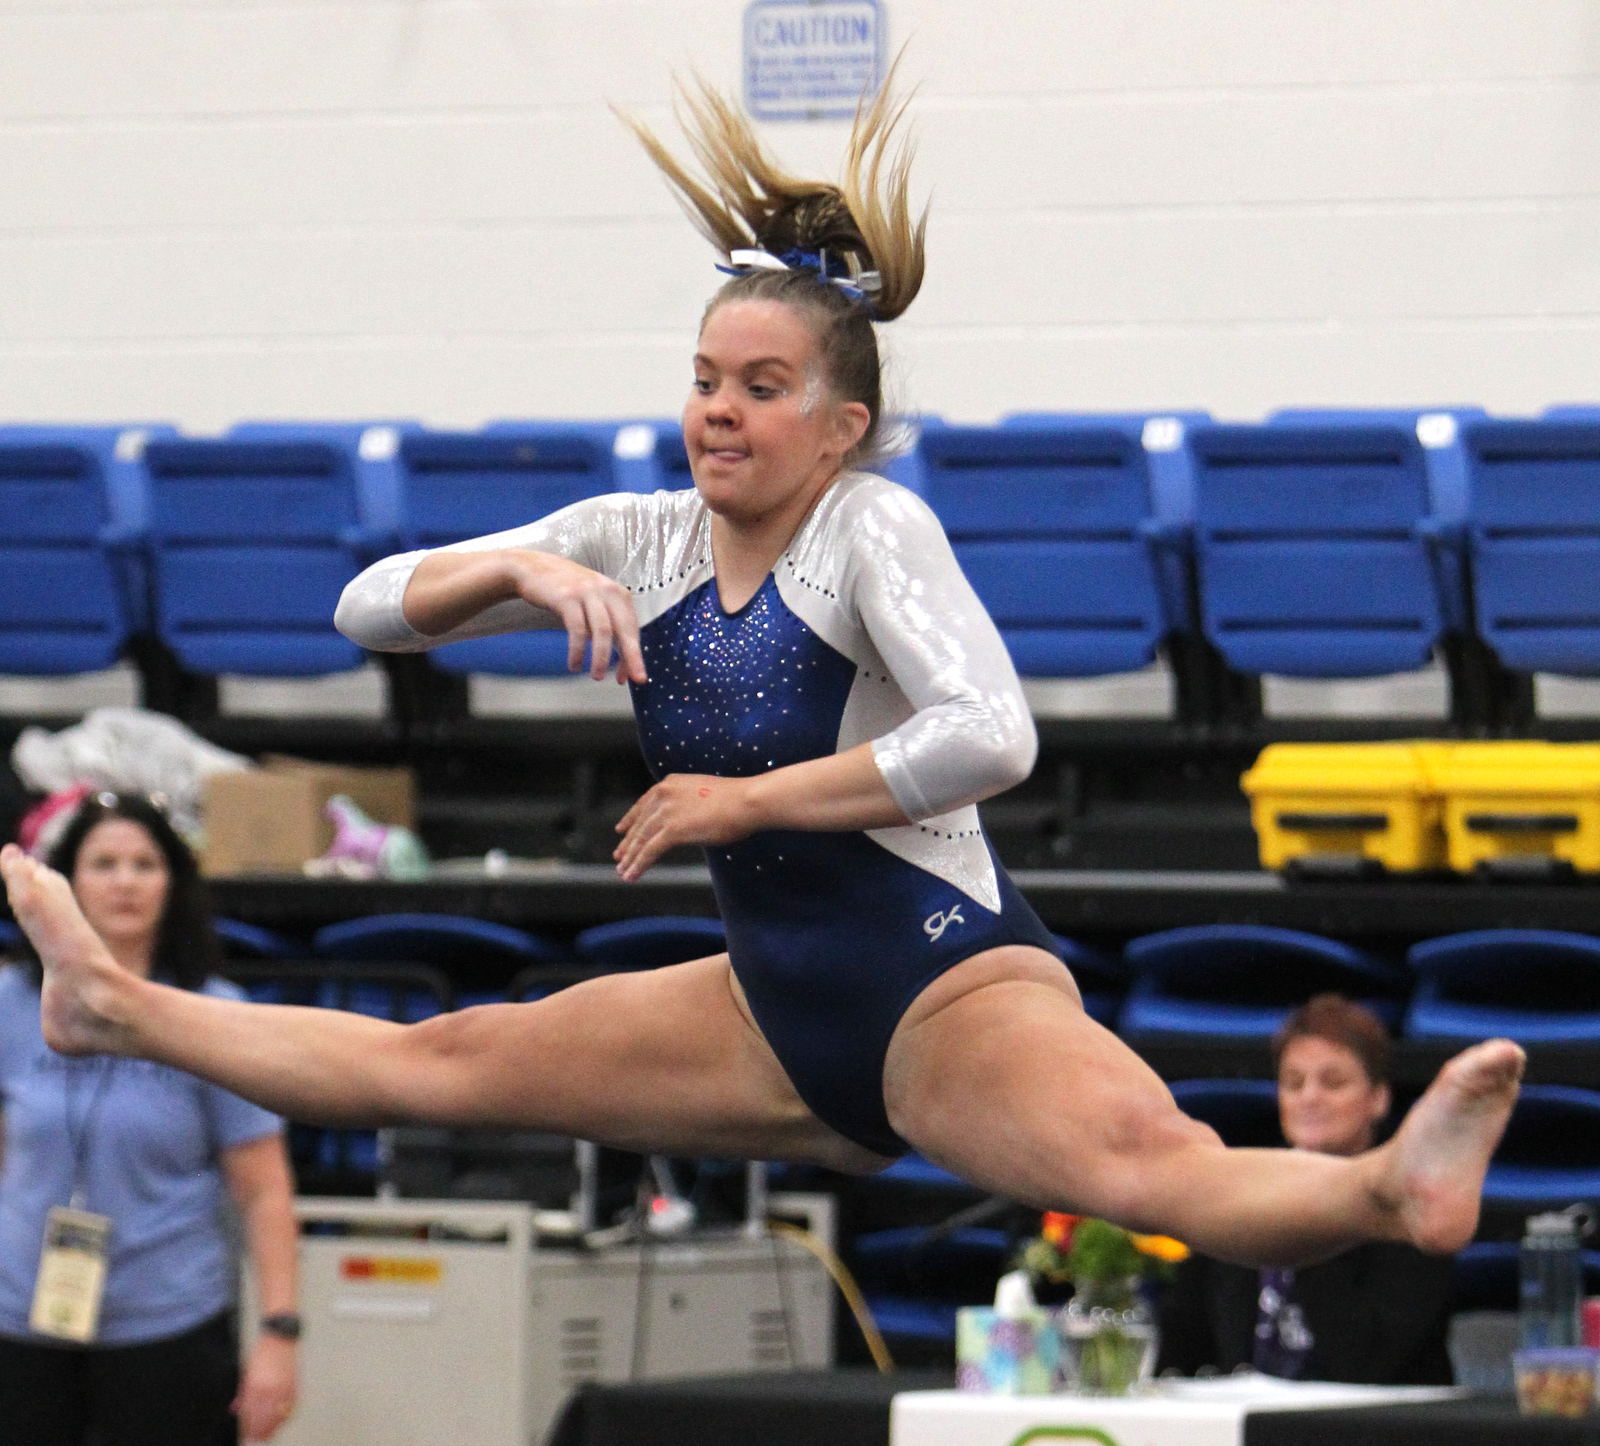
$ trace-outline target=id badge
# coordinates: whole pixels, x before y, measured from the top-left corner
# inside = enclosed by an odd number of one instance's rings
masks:
[[[30,1315],[30,1327],[37,1333],[84,1344],[95,1339],[106,1278],[111,1218],[74,1208],[57,1206],[49,1211],[35,1292]]]

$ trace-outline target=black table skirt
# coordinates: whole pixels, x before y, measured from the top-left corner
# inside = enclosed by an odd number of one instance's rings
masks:
[[[1244,1446],[1600,1446],[1600,1416],[1572,1420],[1546,1417],[1530,1418],[1519,1416],[1514,1401],[1495,1399],[1467,1399],[1439,1402],[1331,1410],[1252,1413],[1245,1418]]]
[[[548,1446],[828,1446],[888,1446],[890,1401],[897,1392],[951,1388],[950,1372],[905,1370],[885,1376],[863,1368],[586,1387],[572,1399],[549,1437]],[[1245,1418],[1244,1446],[1600,1446],[1600,1415],[1575,1420],[1521,1417],[1510,1400],[1467,1399],[1450,1401],[1331,1410],[1252,1413]]]
[[[837,1369],[586,1387],[571,1400],[547,1440],[553,1446],[756,1446],[887,1446],[891,1398],[899,1391],[949,1389],[954,1385],[953,1372],[905,1369],[886,1375],[867,1369]]]

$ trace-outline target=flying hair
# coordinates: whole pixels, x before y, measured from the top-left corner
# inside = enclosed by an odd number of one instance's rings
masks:
[[[892,86],[900,61],[898,57],[875,97],[858,104],[839,184],[811,181],[790,174],[766,153],[743,112],[698,76],[692,86],[678,84],[678,119],[704,178],[693,176],[640,120],[618,111],[669,182],[695,227],[727,258],[737,249],[761,249],[777,257],[794,249],[842,258],[852,279],[876,271],[880,286],[870,297],[873,320],[889,321],[904,313],[918,293],[924,276],[927,210],[913,223],[909,195],[910,167],[915,148],[902,131],[909,98],[895,99]]]

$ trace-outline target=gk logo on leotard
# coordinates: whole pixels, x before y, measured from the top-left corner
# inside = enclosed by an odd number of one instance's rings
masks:
[[[965,924],[965,921],[960,911],[960,905],[955,905],[945,913],[937,911],[924,921],[923,927],[932,942],[937,942],[948,927],[953,923]]]

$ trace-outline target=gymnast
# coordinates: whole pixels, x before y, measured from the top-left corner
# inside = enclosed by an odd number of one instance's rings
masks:
[[[347,587],[335,621],[365,648],[403,652],[522,628],[565,628],[571,667],[630,684],[643,751],[656,783],[618,823],[617,872],[634,881],[675,846],[704,846],[730,950],[683,965],[592,979],[537,1002],[478,1006],[406,1026],[337,1011],[240,1003],[167,987],[121,970],[79,913],[65,881],[9,845],[0,860],[12,907],[44,962],[43,1030],[60,1053],[135,1055],[188,1071],[289,1118],[355,1127],[398,1121],[555,1131],[644,1152],[802,1161],[870,1173],[912,1148],[981,1188],[1036,1207],[1087,1213],[1178,1237],[1209,1256],[1253,1266],[1310,1262],[1372,1239],[1452,1252],[1474,1235],[1483,1174],[1515,1099],[1524,1057],[1509,1040],[1482,1043],[1450,1060],[1389,1142],[1351,1158],[1291,1150],[1232,1149],[1179,1111],[1163,1083],[1128,1047],[1085,1015],[1074,982],[984,837],[975,804],[1029,776],[1037,744],[1013,665],[931,512],[915,495],[871,473],[884,426],[875,326],[903,314],[923,280],[925,219],[912,221],[902,114],[886,89],[858,114],[838,187],[792,177],[767,158],[742,115],[709,89],[687,97],[689,138],[710,182],[695,179],[642,125],[629,121],[731,273],[704,312],[683,423],[694,489],[592,498],[510,532],[378,562]]]

